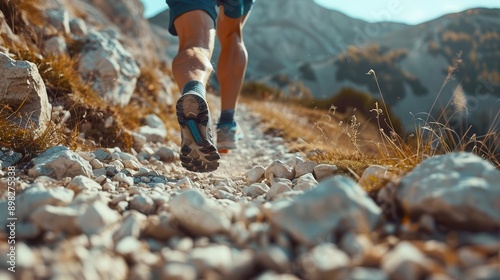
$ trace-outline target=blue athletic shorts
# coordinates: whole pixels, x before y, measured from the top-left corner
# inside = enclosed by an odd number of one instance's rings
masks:
[[[250,10],[255,0],[165,0],[170,9],[169,32],[173,35],[177,35],[173,22],[179,16],[187,12],[197,10],[202,10],[208,13],[214,21],[215,26],[217,15],[216,6],[223,6],[225,15],[232,18],[239,18],[247,14]]]

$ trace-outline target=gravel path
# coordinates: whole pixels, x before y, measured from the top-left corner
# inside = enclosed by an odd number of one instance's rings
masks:
[[[499,224],[497,209],[499,193],[493,182],[500,182],[500,173],[482,159],[462,154],[450,155],[441,176],[410,174],[397,189],[392,185],[386,186],[374,202],[360,186],[387,171],[384,167],[374,167],[357,182],[338,175],[336,166],[316,163],[287,152],[283,139],[266,135],[262,132],[257,115],[241,105],[237,118],[246,136],[239,149],[222,156],[220,169],[210,174],[191,173],[183,169],[178,159],[178,146],[172,143],[162,144],[146,143],[135,153],[125,153],[117,149],[100,149],[90,152],[73,152],[65,147],[53,147],[37,157],[27,172],[3,167],[0,185],[0,279],[324,279],[499,279],[500,240],[495,229]],[[419,180],[451,190],[450,182],[460,186],[460,191],[432,205],[439,205],[417,219],[401,223],[394,215],[400,205],[408,205],[410,211],[422,211],[421,205],[427,198],[411,194],[425,192],[414,188],[425,185]],[[459,182],[484,181],[480,210],[472,205],[462,206],[476,190]],[[478,233],[467,231],[450,231],[442,217],[457,217],[449,226],[473,224],[484,229]],[[468,171],[465,179],[455,176],[456,181],[450,181],[445,174],[460,174],[452,169],[465,167]],[[423,172],[440,172],[440,158],[423,168]],[[19,156],[4,150],[0,156],[4,166]],[[7,212],[10,198],[15,189],[15,210]],[[470,210],[463,217],[450,214],[466,208]],[[426,189],[430,198],[440,200],[440,195]],[[16,217],[13,228],[9,218]]]

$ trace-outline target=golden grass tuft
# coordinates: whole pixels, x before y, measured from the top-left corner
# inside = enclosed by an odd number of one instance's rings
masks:
[[[380,133],[382,141],[378,146],[380,157],[390,162],[394,162],[397,167],[406,170],[410,170],[428,157],[454,152],[465,151],[471,152],[489,161],[500,169],[500,144],[498,140],[498,128],[500,125],[500,113],[497,113],[490,124],[488,133],[479,136],[475,134],[469,136],[468,133],[471,127],[467,127],[466,131],[459,132],[455,131],[450,122],[451,116],[446,115],[447,106],[465,106],[463,99],[463,93],[459,87],[445,108],[441,109],[441,113],[437,119],[432,119],[430,112],[426,114],[427,116],[426,120],[420,123],[415,123],[415,133],[411,134],[405,138],[392,130],[388,132],[380,128]],[[441,91],[453,73],[449,73],[437,96],[439,97]],[[384,110],[377,107],[374,111],[377,115],[377,120]],[[375,71],[371,70],[368,74],[373,75],[378,87],[378,81]],[[467,108],[462,108],[458,111],[454,109],[454,114],[463,112]],[[457,62],[456,60],[453,67],[450,67],[450,71],[455,71]],[[379,86],[379,94],[383,97]],[[434,102],[430,111],[435,106]]]
[[[36,132],[37,128],[36,124],[28,120],[24,126],[19,125],[17,122],[10,120],[18,114],[6,106],[0,109],[0,146],[10,148],[15,151],[23,154],[24,158],[30,158],[34,155],[38,154],[53,146],[62,144],[72,148],[76,147],[76,133],[67,133],[63,127],[57,125],[52,122],[46,123],[46,129],[39,133]]]

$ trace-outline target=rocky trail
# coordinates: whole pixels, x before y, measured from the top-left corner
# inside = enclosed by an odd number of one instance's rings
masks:
[[[28,171],[9,168],[20,156],[11,152],[2,152],[0,239],[1,279],[498,279],[500,275],[500,202],[500,172],[489,163],[470,154],[451,154],[429,159],[403,178],[398,185],[386,185],[374,201],[360,186],[364,180],[383,177],[383,167],[374,166],[367,170],[358,183],[347,177],[336,176],[336,166],[316,163],[287,152],[285,140],[263,134],[258,116],[241,105],[238,120],[246,135],[238,150],[222,156],[220,169],[210,174],[199,174],[186,171],[180,166],[176,145],[147,142],[135,153],[125,153],[117,149],[100,149],[90,152],[73,152],[62,146],[53,147],[33,160]],[[409,215],[403,223],[395,219],[400,206]],[[15,180],[15,201],[9,198],[13,192],[9,180]]]

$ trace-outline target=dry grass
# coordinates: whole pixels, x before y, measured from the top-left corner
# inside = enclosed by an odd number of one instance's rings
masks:
[[[382,102],[378,104],[371,110],[377,122],[377,127],[372,126],[354,111],[344,113],[344,115],[336,114],[336,108],[333,103],[328,111],[312,110],[296,104],[267,100],[263,102],[254,98],[243,98],[250,108],[261,115],[269,130],[293,143],[292,150],[299,151],[311,155],[310,158],[319,162],[336,164],[342,174],[358,178],[368,166],[376,164],[388,167],[389,171],[386,177],[379,180],[373,180],[372,184],[364,187],[369,193],[375,193],[389,182],[397,182],[401,177],[427,158],[436,155],[459,151],[469,151],[491,162],[500,169],[500,145],[498,129],[500,125],[500,112],[495,115],[490,125],[490,130],[485,135],[479,136],[475,134],[469,135],[470,127],[465,131],[459,133],[452,128],[450,121],[453,117],[446,115],[448,105],[461,109],[452,111],[456,114],[466,110],[463,93],[457,91],[437,119],[431,119],[429,112],[425,121],[415,125],[415,133],[406,136],[397,133],[390,118],[383,94],[380,89],[375,71],[371,70],[367,74],[373,75],[378,87]],[[457,69],[456,64],[460,62],[459,57],[449,71]],[[437,96],[453,74],[451,71]]]
[[[36,124],[28,120],[26,126],[22,126],[10,120],[14,116],[18,115],[5,105],[0,111],[0,145],[3,147],[8,147],[21,154],[28,159],[33,155],[38,154],[51,147],[52,146],[61,144],[72,148],[76,148],[76,134],[71,132],[66,131],[64,127],[55,125],[53,122],[48,123],[46,129],[40,133],[38,132]]]
[[[405,169],[411,169],[427,158],[437,155],[460,151],[469,151],[489,161],[500,169],[500,144],[498,140],[498,128],[500,125],[500,113],[497,112],[490,124],[489,131],[484,135],[479,136],[475,134],[469,135],[470,126],[464,132],[458,132],[454,130],[450,122],[453,116],[445,115],[449,106],[460,106],[460,110],[453,110],[454,114],[461,113],[464,109],[463,94],[455,93],[445,107],[441,109],[441,113],[437,119],[432,119],[430,113],[424,114],[427,116],[425,120],[420,119],[420,123],[415,122],[415,133],[406,138],[403,137],[392,130],[388,132],[380,129],[380,133],[382,141],[378,146],[380,157],[389,161],[397,162],[396,166]],[[440,95],[442,90],[453,74],[449,72],[447,77],[437,95],[436,100]],[[383,110],[377,107],[373,110],[377,115],[377,120],[383,112]],[[378,81],[375,71],[371,70],[367,73],[373,75],[378,87]],[[449,71],[455,71],[457,61]],[[383,94],[379,88],[380,95],[383,99]],[[434,102],[430,111],[435,106]]]
[[[241,100],[252,110],[259,113],[268,132],[284,138],[290,143],[292,151],[300,152],[311,159],[323,163],[335,163],[341,173],[355,178],[360,176],[367,167],[374,164],[384,164],[376,156],[375,142],[379,141],[376,128],[366,124],[366,120],[356,118],[354,114],[349,118],[345,115],[336,113],[333,107],[328,111],[309,109],[296,104],[285,103],[273,101],[263,101],[245,97]],[[352,120],[347,122],[342,121],[346,118]]]

